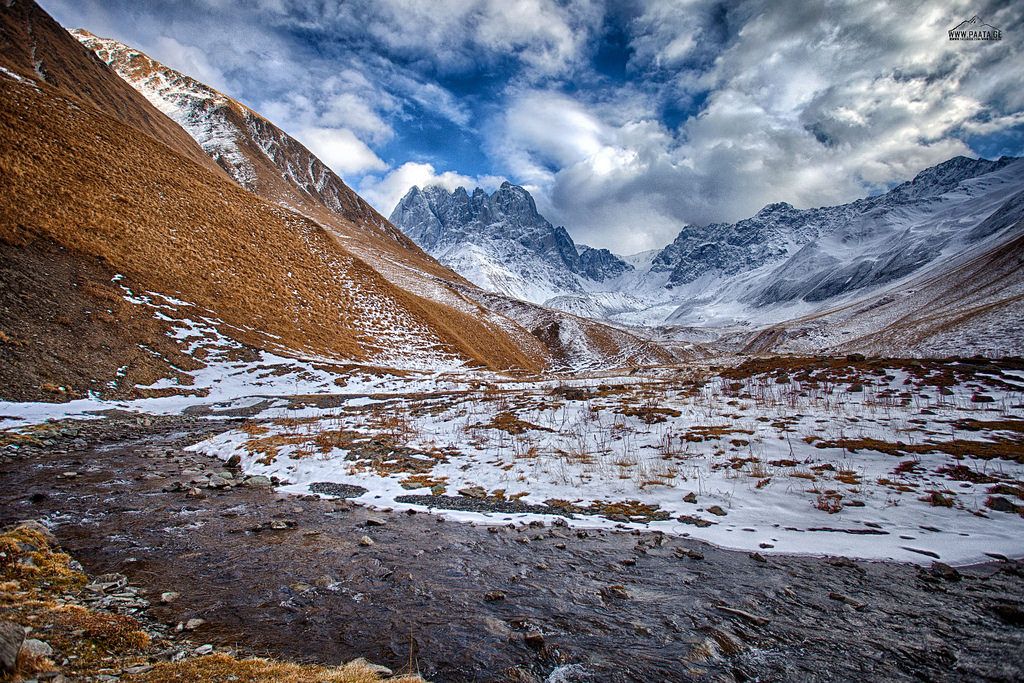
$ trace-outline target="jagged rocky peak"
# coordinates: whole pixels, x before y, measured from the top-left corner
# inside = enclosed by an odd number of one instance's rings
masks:
[[[607,250],[595,250],[588,247],[579,249],[563,226],[554,226],[541,215],[531,194],[525,188],[505,181],[492,194],[476,187],[471,195],[463,186],[451,191],[439,186],[413,187],[398,204],[389,219],[423,248],[444,261],[442,255],[467,245],[474,245],[506,260],[510,254],[523,258],[538,257],[549,265],[565,269],[574,274],[600,281],[632,268]]]

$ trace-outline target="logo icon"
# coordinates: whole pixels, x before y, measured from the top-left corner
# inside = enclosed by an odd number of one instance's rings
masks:
[[[977,15],[969,19],[948,30],[949,40],[976,40],[997,41],[1002,39],[1002,32],[997,28],[983,22]]]

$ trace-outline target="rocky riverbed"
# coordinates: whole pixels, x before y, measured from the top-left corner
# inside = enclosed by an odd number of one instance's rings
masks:
[[[227,417],[114,417],[103,420],[52,425],[35,441],[5,446],[0,461],[0,523],[42,518],[91,575],[122,574],[150,595],[177,594],[172,601],[154,600],[147,613],[170,627],[191,622],[200,642],[303,661],[335,663],[363,656],[397,670],[416,670],[434,681],[847,680],[1021,680],[1024,676],[1024,565],[1011,559],[957,570],[938,564],[931,567],[735,552],[656,533],[569,529],[555,523],[483,527],[440,520],[437,516],[365,508],[344,500],[278,494],[270,481],[246,478],[225,464],[182,448],[227,427]]]

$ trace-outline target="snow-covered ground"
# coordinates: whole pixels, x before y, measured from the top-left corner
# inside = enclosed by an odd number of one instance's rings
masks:
[[[402,509],[419,505],[395,500],[408,494],[441,494],[466,503],[458,490],[481,487],[492,501],[513,499],[528,504],[571,505],[578,510],[568,522],[575,526],[627,526],[687,535],[727,547],[772,552],[826,554],[905,561],[966,563],[986,559],[986,554],[1024,555],[1024,517],[987,506],[995,486],[1018,506],[1024,493],[1024,442],[1015,441],[1016,459],[972,457],[972,446],[1021,436],[967,422],[1024,419],[1024,377],[1005,374],[997,386],[957,385],[948,396],[935,386],[920,386],[902,370],[895,368],[851,392],[849,383],[812,387],[793,381],[782,385],[766,375],[737,381],[715,377],[702,386],[670,380],[601,379],[525,384],[492,383],[480,390],[408,399],[391,397],[367,398],[330,410],[282,400],[244,428],[226,432],[194,447],[222,459],[238,454],[246,471],[285,479],[287,492],[306,492],[313,482],[336,482],[366,487],[363,503]],[[855,445],[860,439],[876,439],[883,447],[968,440],[966,455],[939,452],[890,454]],[[439,511],[449,517],[488,524],[531,521],[538,515],[495,512]],[[976,404],[971,397],[982,391],[994,401]]]

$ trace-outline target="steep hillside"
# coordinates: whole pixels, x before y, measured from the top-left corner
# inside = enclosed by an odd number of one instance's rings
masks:
[[[503,303],[500,298],[479,296],[484,293],[428,255],[362,200],[334,173],[301,144],[254,111],[210,87],[168,67],[129,46],[79,29],[71,32],[156,107],[178,122],[239,185],[273,202],[298,211],[318,224],[346,250],[362,259],[392,285],[502,331],[532,358],[544,357],[561,366],[573,358],[591,364],[602,355],[607,366],[628,355],[623,349],[645,345],[640,339],[592,321],[566,317],[566,329],[586,329],[569,353],[561,340],[537,329],[537,320],[564,317],[559,313]],[[583,248],[573,268],[596,274],[614,269],[616,259],[606,251]],[[569,241],[573,257],[577,251]]]
[[[854,351],[883,355],[921,355],[944,356],[978,353],[995,356],[1024,354],[1024,191],[1013,196],[969,234],[975,245],[946,262],[942,262],[898,286],[842,306],[773,326],[750,340],[747,350],[756,352],[773,351],[848,353]]]
[[[31,262],[31,253],[59,248],[87,285],[121,298],[123,291],[108,280],[116,274],[135,291],[148,290],[174,296],[216,314],[232,337],[257,347],[316,356],[398,366],[467,362],[497,368],[540,368],[546,355],[541,343],[521,329],[514,340],[506,329],[515,326],[505,319],[499,325],[408,292],[387,281],[316,222],[243,191],[218,168],[200,164],[134,127],[136,116],[121,117],[119,108],[107,111],[77,96],[76,84],[104,79],[88,73],[65,79],[68,87],[52,85],[24,69],[0,71],[0,163],[2,168],[0,236],[5,264]],[[28,344],[48,345],[43,329],[34,329],[30,305],[10,304],[4,329],[19,330],[12,343],[3,343],[4,360],[28,369]],[[88,378],[51,376],[48,383],[74,385],[64,395],[80,395],[104,377],[91,355],[70,345],[70,356],[49,366],[51,372],[77,364],[98,367]],[[132,328],[115,321],[119,341],[100,349],[98,355],[155,344],[149,328]],[[87,52],[67,34],[54,32],[48,43],[35,34],[34,53],[46,64],[51,53]],[[27,289],[20,295],[23,300],[45,300],[55,283],[22,277]],[[104,64],[86,57],[72,67],[107,74]],[[118,101],[133,102],[134,92],[116,77],[109,87],[126,91]],[[38,387],[40,377],[26,369],[19,381]],[[174,366],[168,355],[157,352],[151,365]],[[37,26],[45,15],[38,9],[26,14]],[[163,116],[143,100],[155,121]],[[7,34],[3,40],[20,40],[18,34]],[[63,331],[71,339],[74,324]]]
[[[123,83],[110,70],[102,68],[95,56],[69,40],[65,30],[33,2],[26,0],[8,0],[0,14],[0,66],[6,71],[46,83],[72,93],[93,106],[101,108],[138,131],[158,140],[191,161],[211,170],[217,168],[189,136],[165,116],[151,107],[138,93],[123,87]],[[138,135],[134,130],[129,135]]]

